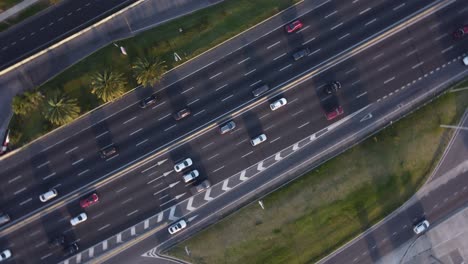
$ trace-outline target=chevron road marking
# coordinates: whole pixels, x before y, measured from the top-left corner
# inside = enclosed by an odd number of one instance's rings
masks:
[[[281,157],[281,152],[278,152],[275,156],[275,161],[279,161],[284,158]]]
[[[178,219],[179,218],[175,217],[174,213],[175,214],[176,205],[172,206],[170,209],[169,220],[173,221],[178,220]]]
[[[158,215],[157,221],[158,223],[162,221],[163,217],[163,212],[160,212]]]
[[[204,198],[206,201],[210,201],[214,199],[213,197],[210,197],[210,194],[212,189],[211,188],[207,189],[204,197]]]
[[[229,178],[225,179],[227,180],[224,180],[222,187],[222,190],[224,191],[228,191],[233,188],[229,187],[228,188]]]
[[[193,196],[189,198],[186,209],[191,212],[197,209],[197,208],[192,206],[194,198]]]
[[[295,143],[293,146],[293,151],[297,151],[299,148],[299,143]]]
[[[266,169],[267,168],[263,167],[263,160],[259,162],[257,166],[257,170],[260,171],[262,171]]]
[[[247,177],[245,177],[246,172],[244,169],[241,173],[240,178],[241,181],[244,181],[250,179]]]

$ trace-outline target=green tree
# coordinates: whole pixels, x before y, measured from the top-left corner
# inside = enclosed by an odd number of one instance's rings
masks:
[[[109,72],[105,71],[102,73],[96,73],[91,76],[91,84],[92,88],[91,92],[99,98],[105,102],[111,101],[123,95],[125,90],[125,86],[127,83],[122,73]]]
[[[18,95],[13,98],[12,105],[12,111],[16,114],[21,115],[25,115],[37,109],[39,105],[43,102],[44,97],[41,92],[40,93],[38,90],[28,91],[20,95]]]
[[[166,67],[163,60],[161,61],[154,57],[148,58],[137,58],[135,62],[132,66],[137,83],[145,87],[154,85],[160,81],[166,71]]]
[[[68,123],[72,121],[78,117],[80,113],[80,108],[77,103],[77,99],[72,99],[59,92],[55,92],[49,97],[45,100],[43,112],[44,117],[50,122],[55,125],[63,125]]]

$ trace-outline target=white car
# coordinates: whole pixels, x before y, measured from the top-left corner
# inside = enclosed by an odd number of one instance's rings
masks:
[[[11,257],[12,255],[10,250],[8,249],[4,250],[0,253],[0,261],[6,260],[7,259]]]
[[[282,98],[270,104],[270,107],[272,111],[274,111],[278,109],[287,104],[287,102],[286,98]]]
[[[58,191],[57,193],[56,189],[52,189],[47,192],[40,195],[39,198],[41,202],[46,202],[54,198],[58,195]]]
[[[185,183],[188,183],[192,181],[198,177],[199,175],[199,171],[197,170],[193,170],[188,173],[183,175],[183,179]]]
[[[252,146],[256,146],[260,144],[265,141],[266,141],[267,138],[265,134],[260,134],[260,135],[251,139],[251,141],[250,141]]]
[[[425,220],[421,222],[416,225],[415,225],[413,230],[416,234],[420,234],[426,231],[429,227],[429,222],[426,220]]]
[[[176,172],[180,172],[186,168],[190,167],[193,163],[193,161],[189,158],[188,158],[184,160],[176,164],[175,163],[174,169]]]
[[[180,231],[186,227],[187,225],[186,221],[183,219],[182,219],[178,221],[170,226],[169,225],[168,231],[171,235],[176,233]]]
[[[463,61],[464,65],[468,66],[468,56],[467,56],[463,58]]]
[[[70,224],[73,226],[75,226],[87,220],[87,214],[83,212],[84,213],[82,213],[75,217],[70,220]]]

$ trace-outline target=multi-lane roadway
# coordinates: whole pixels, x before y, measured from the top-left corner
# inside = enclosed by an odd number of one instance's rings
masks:
[[[5,31],[0,33],[0,70],[31,55],[43,49],[77,31],[93,23],[107,15],[135,1],[136,0],[89,0],[87,1],[64,1],[56,6],[52,7],[41,13],[28,19],[22,23],[16,25]]]
[[[49,241],[64,232],[69,240],[76,240],[85,248],[118,231],[174,204],[190,195],[189,186],[181,182],[181,174],[173,171],[173,163],[189,156],[203,178],[207,178],[213,183],[219,182],[240,170],[330,124],[326,119],[321,105],[325,86],[336,79],[344,86],[336,96],[347,114],[370,104],[388,93],[464,52],[465,40],[455,42],[451,37],[451,33],[467,14],[461,3],[455,2],[418,23],[342,62],[339,58],[352,48],[364,45],[385,34],[386,29],[440,1],[420,1],[409,3],[402,1],[358,1],[342,3],[325,1],[301,18],[306,26],[296,33],[286,34],[282,27],[276,28],[253,42],[168,87],[161,89],[156,93],[159,102],[151,108],[140,109],[136,103],[55,145],[46,146],[41,150],[24,150],[1,162],[1,209],[11,215],[13,221],[2,229],[0,246],[12,248],[18,263],[31,261],[30,256],[37,256],[37,261],[54,262],[64,257],[59,247],[49,247]],[[85,184],[110,174],[146,155],[160,150],[169,143],[185,142],[169,152],[163,149],[158,160],[122,177],[94,185],[102,200],[87,210],[89,220],[72,228],[67,221],[82,211],[78,204],[78,198],[88,192],[80,190]],[[265,82],[272,88],[289,83],[293,79],[312,70],[318,71],[316,76],[301,83],[272,93],[256,102],[250,91]],[[53,187],[59,191],[59,197],[49,202],[55,206],[49,213],[34,213],[48,206],[39,202],[38,195]],[[234,131],[221,136],[216,125],[194,136],[195,131],[211,123],[221,123],[232,118],[238,126]],[[99,157],[99,149],[113,144],[119,148],[119,155],[106,160]],[[312,54],[296,62],[292,58],[292,53],[304,46],[308,46]],[[174,121],[172,113],[185,107],[191,108],[192,115],[180,121]],[[280,97],[286,97],[289,103],[273,113],[268,103]],[[263,132],[268,136],[267,142],[255,147],[250,146],[249,139]],[[225,117],[225,112],[231,112],[232,117]]]

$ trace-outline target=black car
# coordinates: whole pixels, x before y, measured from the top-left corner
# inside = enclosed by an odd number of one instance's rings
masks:
[[[340,82],[336,81],[333,82],[326,86],[325,90],[326,94],[331,94],[338,91],[342,87]]]
[[[310,54],[310,50],[309,48],[305,48],[303,49],[302,49],[294,53],[293,56],[294,60],[297,61],[304,57],[308,56]]]
[[[156,103],[156,97],[155,95],[151,95],[151,96],[144,99],[139,103],[139,105],[141,108],[145,108],[151,105]]]
[[[55,238],[50,242],[50,246],[52,247],[61,246],[65,244],[65,236],[63,235],[61,235]]]
[[[176,121],[180,120],[190,115],[191,113],[190,109],[186,108],[183,109],[175,113],[174,114],[173,116]]]
[[[118,150],[116,146],[111,146],[101,150],[100,153],[101,158],[105,159],[108,158],[109,158],[118,154]]]
[[[452,33],[454,39],[460,39],[466,35],[468,34],[468,25],[466,25],[464,26],[460,28],[459,28],[453,32],[453,35]]]
[[[69,246],[64,249],[65,256],[70,256],[76,254],[78,252],[79,248],[78,244],[76,242],[69,245]]]

